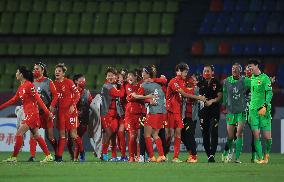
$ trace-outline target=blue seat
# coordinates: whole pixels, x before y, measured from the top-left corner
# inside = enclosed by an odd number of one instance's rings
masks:
[[[189,74],[191,75],[196,73],[196,64],[191,64],[189,67]]]
[[[283,0],[279,0],[277,1],[276,10],[279,11],[284,11],[284,1]]]
[[[213,65],[214,67],[214,74],[218,76],[220,76],[221,75],[223,70],[222,71],[222,66],[219,64],[215,64]]]
[[[223,69],[222,74],[225,75],[230,75],[232,71],[232,65],[230,64],[225,64],[223,67]]]
[[[251,22],[251,23],[255,21],[256,17],[256,13],[254,12],[248,12],[244,14],[244,17],[243,22]]]
[[[245,46],[244,50],[244,54],[247,55],[256,55],[258,52],[258,48],[257,44],[253,43],[247,43]]]
[[[270,34],[274,34],[279,33],[279,24],[275,21],[271,21],[267,23],[266,28],[266,32]]]
[[[208,23],[205,23],[203,22],[200,27],[199,32],[201,34],[208,34],[212,31],[211,30],[212,25]]]
[[[275,55],[283,55],[284,48],[284,44],[279,42],[272,42],[271,51],[272,54]]]
[[[229,20],[231,15],[229,14],[231,13],[226,12],[222,12],[220,13],[219,14],[217,19],[217,23],[222,23],[226,24]]]
[[[282,21],[279,26],[279,33],[284,34],[284,21]]]
[[[211,32],[214,34],[221,34],[225,32],[225,23],[221,23],[223,22],[219,23],[216,23],[213,27]]]
[[[263,3],[262,10],[265,11],[275,11],[276,9],[276,0],[264,0]]]
[[[271,53],[271,45],[268,43],[261,43],[258,48],[258,53],[261,55],[270,55]]]
[[[202,64],[197,64],[196,68],[195,73],[200,74],[204,73],[203,72],[204,65]]]
[[[249,1],[247,0],[238,0],[237,4],[236,2],[235,10],[237,11],[241,11],[245,12],[249,10]]]
[[[236,23],[240,23],[242,21],[243,17],[243,13],[241,12],[232,12],[232,14],[230,18],[229,22]]]
[[[231,22],[227,25],[226,29],[226,33],[231,34],[235,34],[239,33],[239,27],[240,27],[239,23],[235,22]]]
[[[250,22],[242,22],[240,25],[240,26],[239,30],[240,34],[247,34],[251,33],[252,29],[252,23]]]
[[[220,13],[210,12],[208,13],[207,14],[204,18],[203,22],[206,23],[211,23],[211,24],[215,23],[217,18],[219,14]]]
[[[213,41],[207,41],[209,42],[205,42],[205,47],[204,54],[207,55],[216,55],[218,51],[217,47],[217,43]]]
[[[233,55],[242,55],[244,50],[244,46],[240,43],[234,43],[233,45],[232,43],[231,49],[233,50],[231,51]]]
[[[224,0],[224,4],[223,2],[224,5],[224,9],[223,7],[224,11],[230,11],[228,12],[233,11],[235,10],[235,6],[236,2],[235,0]]]
[[[250,9],[249,7],[250,11],[261,11],[262,7],[262,0],[251,0],[250,5]]]
[[[255,21],[258,22],[267,22],[268,18],[269,18],[269,14],[266,12],[262,12],[257,15],[259,16],[257,16]]]
[[[265,22],[257,22],[253,25],[252,30],[252,32],[256,34],[263,34],[265,32],[266,24]]]

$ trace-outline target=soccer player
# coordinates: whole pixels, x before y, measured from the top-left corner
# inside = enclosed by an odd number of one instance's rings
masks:
[[[80,94],[80,98],[77,104],[78,114],[79,123],[79,127],[77,128],[77,132],[79,137],[83,138],[83,136],[87,130],[89,121],[89,114],[90,104],[92,101],[92,95],[91,95],[89,90],[85,88],[86,82],[85,76],[82,74],[77,74],[73,76],[73,81],[78,89]],[[71,156],[71,159],[75,161],[78,161],[78,157],[79,153],[78,148],[76,145],[73,153],[73,142],[68,137],[68,142],[67,144],[69,152]]]
[[[239,63],[235,63],[232,67],[232,75],[228,77],[224,80],[223,89],[223,104],[225,108],[227,127],[227,133],[228,133],[226,146],[222,156],[222,160],[226,163],[230,161],[228,155],[229,151],[232,151],[232,147],[235,133],[235,127],[237,130],[236,134],[237,138],[235,142],[236,144],[236,148],[235,163],[241,163],[240,159],[240,155],[242,151],[243,141],[243,129],[245,125],[246,119],[246,93],[249,88],[250,90],[250,79],[246,77],[241,76],[242,68]]]
[[[41,99],[34,86],[32,83],[34,81],[33,78],[32,72],[26,69],[27,68],[22,66],[18,68],[16,74],[16,79],[21,83],[14,97],[0,106],[0,110],[1,110],[16,102],[17,102],[19,98],[22,102],[25,115],[25,119],[22,121],[21,125],[17,131],[16,136],[16,141],[14,147],[14,151],[11,157],[10,157],[2,162],[17,162],[17,156],[22,146],[23,142],[23,136],[29,129],[33,133],[33,137],[39,144],[41,148],[46,156],[41,162],[50,162],[54,160],[50,153],[48,149],[45,141],[39,134],[38,129],[40,125],[40,119],[38,105],[42,108],[45,114],[51,119],[53,116],[51,112],[47,108],[44,103]]]
[[[117,121],[118,116],[117,103],[116,101],[118,97],[123,97],[125,93],[124,86],[122,85],[119,90],[117,89],[116,80],[117,73],[116,69],[109,67],[106,71],[106,81],[101,90],[102,102],[101,111],[101,115],[102,127],[104,131],[103,135],[102,144],[102,160],[106,161],[110,160],[108,158],[108,148],[111,138],[112,140],[112,145],[116,145],[116,141],[112,139],[115,138],[116,133],[118,129],[118,119]]]
[[[137,100],[131,96],[132,93],[137,93],[139,88],[140,88],[140,84],[138,81],[138,74],[136,70],[128,72],[127,81],[129,82],[126,84],[125,89],[127,97],[126,96],[127,102],[125,116],[125,127],[128,132],[128,144],[129,158],[129,162],[135,162],[135,153],[137,156],[137,141],[138,131],[140,127],[139,124],[139,120],[142,116],[143,106],[144,103],[140,100]]]
[[[164,155],[163,149],[162,142],[159,136],[158,135],[159,131],[163,126],[164,121],[165,123],[165,115],[166,111],[165,104],[165,96],[161,86],[153,81],[152,79],[154,75],[153,70],[151,66],[146,66],[148,67],[144,67],[142,72],[143,82],[138,90],[137,94],[133,93],[130,95],[136,99],[152,99],[155,97],[156,104],[155,105],[151,104],[149,104],[147,110],[148,110],[144,124],[144,134],[146,146],[147,150],[149,154],[149,162],[162,162],[166,161],[166,157]],[[154,139],[156,144],[159,156],[156,160],[154,153],[151,137],[152,135]]]
[[[266,74],[262,73],[259,67],[260,65],[259,60],[251,59],[247,65],[252,69],[253,74],[251,78],[251,97],[249,109],[249,122],[254,135],[254,143],[258,159],[257,163],[269,163],[269,155],[272,143],[271,130],[271,102],[273,94],[272,90],[271,81],[269,77]],[[263,159],[262,146],[260,140],[260,131],[262,131],[265,142],[265,155]]]
[[[182,161],[178,159],[180,149],[181,137],[181,131],[184,126],[183,124],[182,117],[182,102],[183,98],[192,98],[197,100],[201,100],[205,101],[206,100],[204,96],[197,96],[190,94],[186,93],[187,88],[186,90],[185,80],[188,73],[189,68],[187,64],[183,63],[181,63],[177,65],[175,69],[176,73],[176,77],[170,80],[167,90],[166,95],[166,99],[167,117],[168,121],[167,130],[167,147],[169,148],[171,140],[174,134],[174,154],[172,162],[176,162],[178,163],[182,162]]]
[[[55,109],[58,99],[57,92],[54,84],[52,80],[48,78],[47,77],[47,69],[45,64],[41,62],[39,62],[34,65],[33,74],[34,78],[34,82],[33,83],[38,93],[40,94],[41,98],[45,104],[54,115],[55,113]],[[53,148],[55,153],[56,153],[57,147],[57,143],[55,138],[54,137],[53,130],[54,126],[53,119],[49,118],[40,108],[39,112],[40,116],[40,128],[41,128],[45,129],[45,132],[47,137]],[[31,155],[28,161],[33,163],[34,159],[36,150],[36,148],[37,143],[31,132],[30,143],[30,155]]]
[[[219,81],[215,78],[213,77],[214,73],[214,67],[211,65],[205,65],[203,71],[203,78],[198,84],[200,94],[205,96],[208,100],[205,103],[205,107],[202,108],[199,113],[200,119],[200,124],[203,137],[203,143],[206,153],[208,157],[208,162],[215,162],[215,155],[218,143],[218,126],[220,115],[220,102],[222,98],[222,88]]]
[[[55,66],[55,85],[58,95],[58,109],[57,124],[57,128],[59,132],[59,137],[58,148],[55,161],[62,162],[62,153],[64,152],[65,140],[65,133],[67,132],[71,137],[78,148],[80,153],[80,161],[85,161],[85,154],[83,146],[81,137],[79,137],[77,133],[77,129],[79,125],[78,120],[78,112],[76,106],[80,98],[80,94],[77,88],[72,80],[65,78],[65,73],[67,69],[64,63],[60,63]]]

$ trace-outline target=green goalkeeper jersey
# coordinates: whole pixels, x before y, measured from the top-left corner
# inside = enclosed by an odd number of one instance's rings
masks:
[[[252,110],[257,110],[266,104],[268,109],[271,109],[271,102],[273,94],[272,91],[271,81],[269,77],[266,74],[262,73],[261,74],[256,76],[254,74],[251,78],[251,99],[249,109]]]

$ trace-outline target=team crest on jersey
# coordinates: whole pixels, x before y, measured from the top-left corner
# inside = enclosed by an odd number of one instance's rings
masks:
[[[174,86],[178,88],[179,88],[179,87],[178,83],[174,83]]]
[[[128,88],[128,91],[132,92],[132,89],[130,88]]]
[[[31,90],[33,92],[35,92],[35,87],[32,87]]]
[[[259,79],[258,81],[258,85],[261,85],[261,81]]]

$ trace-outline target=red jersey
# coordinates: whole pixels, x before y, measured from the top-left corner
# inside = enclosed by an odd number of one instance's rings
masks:
[[[159,78],[153,78],[153,81],[161,85],[164,92],[165,94],[167,90],[167,79],[165,77],[161,77]]]
[[[137,93],[139,88],[140,88],[140,84],[132,85],[128,83],[127,83],[125,87],[126,91],[127,98],[126,96],[127,101],[126,110],[126,114],[136,114],[143,113],[143,108],[145,108],[144,104],[143,106],[143,101],[138,100],[132,97],[131,94],[135,92],[136,93]]]
[[[60,82],[56,80],[54,83],[58,94],[58,107],[61,108],[68,108],[72,105],[76,106],[76,105],[80,98],[80,94],[77,88],[73,82],[72,80],[65,78]]]
[[[36,90],[35,89],[34,85],[29,81],[25,81],[22,85],[20,85],[17,91],[15,96],[0,106],[0,110],[16,102],[17,102],[18,99],[21,99],[23,105],[24,113],[27,115],[31,114],[35,114],[39,113],[38,107],[38,103],[47,115],[48,113],[49,115],[49,111],[42,100],[41,100],[40,96]]]
[[[172,113],[181,113],[182,97],[178,91],[180,89],[186,90],[184,89],[186,88],[185,85],[186,84],[185,81],[180,77],[182,76],[176,76],[175,78],[171,79],[168,85],[166,95],[166,105],[167,111],[168,111]]]

